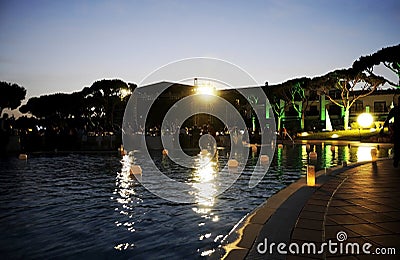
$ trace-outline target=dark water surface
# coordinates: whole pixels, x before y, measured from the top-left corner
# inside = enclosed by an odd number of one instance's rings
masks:
[[[3,258],[98,258],[148,259],[161,258],[195,258],[209,255],[240,219],[272,195],[304,175],[306,165],[308,161],[305,145],[294,145],[277,149],[271,167],[261,182],[255,188],[249,189],[248,184],[250,173],[254,170],[257,154],[251,155],[244,173],[231,188],[219,196],[207,198],[207,190],[213,189],[212,178],[205,181],[208,186],[204,186],[203,194],[193,194],[199,198],[195,204],[178,204],[159,198],[148,191],[135,179],[128,178],[122,174],[121,156],[106,154],[29,155],[28,161],[21,161],[15,158],[0,158],[0,254]],[[368,160],[371,147],[359,147],[337,146],[333,149],[328,145],[316,145],[319,156],[316,164],[319,169],[337,165],[344,161]],[[168,164],[162,166],[173,173],[194,183],[201,183],[203,178],[192,171]],[[217,165],[226,164],[227,159],[226,150],[219,150]],[[388,156],[388,150],[381,148],[379,157]],[[161,154],[157,160],[162,163]]]

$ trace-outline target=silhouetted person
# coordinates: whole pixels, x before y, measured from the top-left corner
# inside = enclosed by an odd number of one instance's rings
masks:
[[[389,125],[389,120],[394,117],[393,132],[394,152],[394,160],[393,164],[397,169],[400,159],[400,95],[396,106],[390,110],[389,114],[384,123],[383,127],[380,132],[382,134],[385,127]]]

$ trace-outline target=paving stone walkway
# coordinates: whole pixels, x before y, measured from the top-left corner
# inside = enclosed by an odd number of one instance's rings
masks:
[[[292,243],[302,246],[307,243],[316,243],[317,252],[325,241],[338,244],[332,247],[337,249],[336,254],[329,251],[326,244],[322,254],[312,254],[280,255],[276,253],[260,255],[257,250],[257,245],[263,240],[263,236],[268,236],[268,229],[261,232],[246,258],[251,259],[379,259],[400,259],[400,169],[393,168],[391,160],[383,160],[373,163],[369,163],[345,170],[341,173],[332,175],[321,185],[313,190],[312,194],[305,199],[305,203],[297,217],[295,224],[290,227],[291,231],[289,240],[271,241],[267,242],[284,242],[288,245]],[[375,253],[386,251],[395,250],[396,255],[382,256]],[[371,246],[366,245],[366,249],[372,254],[365,254],[361,247],[368,242]],[[355,243],[359,245],[359,254],[352,252],[358,252]],[[271,221],[273,217],[265,223],[264,228]]]

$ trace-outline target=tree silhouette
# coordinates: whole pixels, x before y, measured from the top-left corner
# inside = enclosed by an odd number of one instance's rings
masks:
[[[100,127],[104,130],[112,130],[115,123],[122,124],[123,112],[130,95],[136,86],[135,84],[131,83],[128,84],[120,80],[101,80],[93,83],[91,87],[84,87],[82,91],[71,93],[59,93],[30,98],[26,104],[21,106],[19,110],[23,113],[30,113],[39,119],[43,119],[49,123],[60,124],[68,119],[74,118],[89,122],[94,126]],[[117,117],[117,122],[114,121]]]
[[[78,92],[70,94],[64,93],[59,93],[47,95],[43,95],[39,97],[33,97],[28,100],[27,104],[23,105],[19,110],[23,113],[30,113],[38,118],[42,118],[47,119],[56,117],[60,119],[64,119],[69,118],[73,116],[76,117],[80,116],[82,111],[81,107],[84,102],[82,95]]]
[[[122,116],[115,115],[117,111],[119,114],[123,114],[123,110],[131,94],[136,87],[136,85],[132,83],[128,84],[118,79],[103,79],[95,82],[89,87],[83,88],[82,93],[86,102],[86,113],[91,117],[101,122],[102,125],[109,129],[113,129],[115,123],[115,117],[118,116],[118,126],[122,121]]]
[[[9,83],[5,82],[1,81],[3,82],[0,82],[0,116],[4,108],[14,109],[21,105],[21,101],[25,99],[26,91],[26,89],[14,83],[14,84]]]
[[[385,77],[386,82],[395,87],[400,88],[400,44],[398,45],[384,48],[371,55],[363,56],[361,57],[353,63],[353,69],[360,71],[365,71],[368,75],[372,75],[376,76],[374,69],[377,65],[383,64],[387,68],[397,75],[398,79],[397,83],[393,82],[386,78]]]

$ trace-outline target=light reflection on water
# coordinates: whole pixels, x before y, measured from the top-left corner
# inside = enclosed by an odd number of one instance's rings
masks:
[[[207,213],[212,206],[214,205],[215,201],[215,197],[217,193],[217,189],[216,185],[214,181],[219,170],[217,166],[216,159],[210,161],[209,160],[209,155],[199,155],[199,157],[196,161],[195,168],[193,172],[192,180],[193,180],[192,186],[195,187],[196,191],[193,195],[197,198],[195,200],[199,208],[193,208],[194,211],[200,214],[202,213],[198,211],[204,211]],[[209,161],[209,162],[210,163],[205,163],[205,161]]]
[[[129,155],[124,155],[121,161],[122,167],[120,172],[117,172],[116,183],[115,182],[116,188],[113,193],[113,195],[117,196],[116,201],[121,205],[114,209],[122,216],[121,220],[116,220],[115,223],[116,227],[121,227],[125,229],[130,232],[135,232],[134,223],[135,225],[133,213],[134,206],[142,202],[141,198],[137,197],[134,188],[137,184],[135,180],[131,178],[130,173],[130,166],[133,162]],[[115,249],[120,251],[125,250],[131,249],[135,246],[134,243],[125,242],[114,246]],[[112,196],[111,199],[115,199]]]
[[[200,217],[195,223],[190,223],[196,232],[194,232],[195,239],[205,243],[200,243],[197,251],[199,255],[204,256],[212,254],[221,240],[238,219],[231,216],[242,216],[250,211],[267,198],[282,188],[295,181],[305,174],[305,168],[307,164],[315,164],[318,170],[340,165],[344,162],[351,162],[362,161],[371,159],[370,151],[374,146],[363,145],[359,146],[323,144],[312,144],[308,150],[305,145],[290,145],[277,148],[270,170],[258,187],[253,190],[246,189],[250,174],[253,170],[260,171],[255,165],[258,157],[258,153],[251,153],[249,162],[244,173],[232,187],[221,196],[217,196],[220,177],[224,172],[219,172],[227,162],[228,155],[226,150],[219,150],[216,157],[210,160],[209,155],[197,155],[192,171],[183,170],[164,156],[159,162],[161,170],[174,173],[174,179],[188,181],[196,190],[190,194],[195,198],[195,203],[189,207]],[[317,161],[310,160],[307,153],[312,150],[318,153]],[[380,149],[380,157],[387,156],[387,150]],[[121,244],[126,247],[129,243]],[[161,156],[155,155],[155,159]],[[140,246],[135,250],[140,250]]]
[[[248,185],[251,171],[262,173],[263,168],[256,166],[258,154],[252,152],[244,172],[230,188],[221,195],[216,196],[221,178],[236,173],[218,172],[226,165],[229,155],[227,150],[218,150],[218,156],[208,164],[201,163],[204,158],[198,156],[193,169],[179,167],[158,151],[154,155],[155,162],[160,169],[177,180],[190,183],[195,189],[191,195],[196,199],[194,204],[183,204],[173,203],[157,197],[145,189],[135,178],[129,177],[129,165],[134,159],[128,156],[123,158],[107,155],[85,155],[31,156],[26,163],[14,159],[0,160],[0,204],[2,215],[0,219],[0,244],[6,258],[22,258],[27,255],[33,258],[75,257],[141,259],[156,258],[160,256],[175,258],[194,258],[211,254],[218,246],[221,240],[242,217],[275,193],[298,179],[305,174],[305,167],[309,162],[307,149],[305,145],[286,145],[277,149],[268,172],[257,186],[251,189]],[[334,146],[324,143],[309,146],[319,154],[316,162],[317,170],[340,165],[345,161],[354,162],[370,158],[371,145]],[[380,147],[378,157],[384,157],[391,153],[389,147]],[[147,165],[143,164],[143,176]]]
[[[191,209],[205,219],[211,219],[211,221],[216,222],[220,219],[212,210],[215,203],[215,198],[217,193],[217,189],[215,181],[219,169],[217,161],[218,156],[214,157],[211,161],[208,157],[211,155],[199,155],[196,161],[195,169],[193,172],[193,187],[195,187],[197,191],[194,195],[196,198],[196,206]],[[199,240],[201,241],[205,239],[209,239],[213,233],[206,232],[199,235]],[[201,225],[205,225],[205,221],[198,224]],[[201,251],[202,256],[208,255]],[[211,250],[207,253],[211,254],[214,250]],[[206,163],[207,160],[210,163]]]

